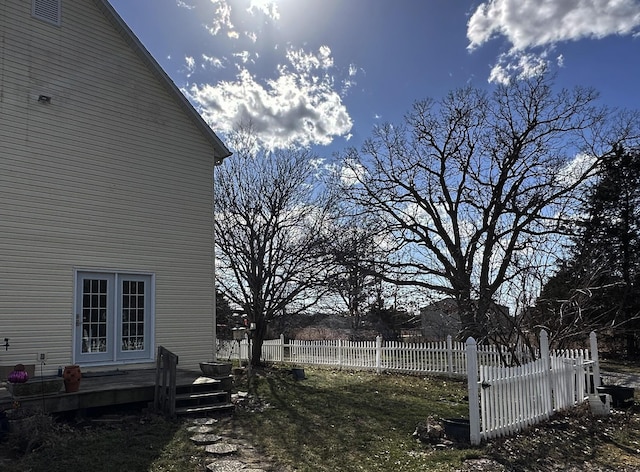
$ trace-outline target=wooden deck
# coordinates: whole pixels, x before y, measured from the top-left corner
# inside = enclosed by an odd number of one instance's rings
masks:
[[[18,401],[22,407],[41,409],[48,413],[71,411],[104,406],[143,402],[153,402],[155,383],[155,369],[136,370],[96,373],[87,372],[83,375],[78,393],[65,393],[63,386],[60,392],[51,394],[24,396],[13,396],[9,390],[7,384],[0,384],[0,410],[11,408],[14,401]],[[190,371],[177,369],[177,386],[187,386],[202,382],[201,372],[197,371]],[[38,383],[39,377],[30,378],[29,383]]]

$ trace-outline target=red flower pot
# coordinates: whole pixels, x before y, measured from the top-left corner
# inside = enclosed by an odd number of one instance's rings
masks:
[[[71,366],[66,366],[63,372],[63,379],[65,387],[65,391],[68,393],[77,392],[79,389],[80,382],[82,377],[80,367],[77,365],[69,365]]]

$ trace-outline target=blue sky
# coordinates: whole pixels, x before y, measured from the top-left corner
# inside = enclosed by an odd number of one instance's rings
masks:
[[[439,98],[450,90],[468,85],[489,89],[506,77],[533,74],[544,65],[557,75],[556,85],[566,87],[577,85],[592,86],[601,93],[601,103],[615,107],[640,108],[640,0],[492,0],[488,1],[432,0],[111,0],[112,5],[201,114],[222,137],[235,123],[251,121],[263,144],[269,148],[296,145],[312,146],[319,155],[327,157],[350,146],[359,147],[375,125],[384,122],[398,123],[414,101],[428,97]]]

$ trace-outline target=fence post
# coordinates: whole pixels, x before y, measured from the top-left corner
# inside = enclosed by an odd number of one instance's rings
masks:
[[[466,342],[467,368],[468,385],[469,407],[470,435],[470,441],[472,445],[480,445],[480,405],[478,382],[479,384],[478,373],[477,344],[473,337],[469,337]]]
[[[284,362],[285,358],[285,338],[283,333],[281,333],[280,338],[279,362]]]
[[[342,344],[342,339],[338,339],[337,341],[338,361],[338,365],[339,369],[342,369],[342,362],[343,364],[342,357],[343,353]]]
[[[596,388],[601,385],[601,381],[599,363],[599,354],[598,349],[597,338],[596,334],[593,330],[590,334],[590,342],[591,360],[593,360],[593,385],[594,391],[590,393],[596,393]]]
[[[447,339],[447,372],[451,375],[452,375],[454,371],[453,364],[453,349],[452,336],[448,334]]]
[[[553,413],[554,409],[553,384],[553,380],[549,347],[548,333],[543,328],[540,333],[540,356],[543,362],[543,368],[544,376],[542,380],[545,398],[543,399],[545,407],[545,415],[547,418]]]
[[[381,361],[382,357],[382,340],[381,336],[377,336],[376,339],[376,371],[378,374],[381,373],[382,369]]]
[[[542,329],[540,333],[540,354],[542,359],[543,359],[549,363],[550,356],[549,347],[548,332],[547,334],[546,330]]]

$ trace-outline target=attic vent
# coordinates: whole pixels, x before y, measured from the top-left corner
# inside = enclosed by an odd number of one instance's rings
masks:
[[[60,26],[61,22],[61,0],[32,0],[32,16],[41,20]]]

